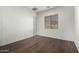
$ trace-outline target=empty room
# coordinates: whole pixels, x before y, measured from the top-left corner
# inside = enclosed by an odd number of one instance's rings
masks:
[[[79,51],[79,16],[78,18],[79,14],[79,7],[77,6],[0,6],[0,53],[78,53]]]

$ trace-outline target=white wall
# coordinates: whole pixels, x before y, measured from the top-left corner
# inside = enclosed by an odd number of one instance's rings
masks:
[[[2,14],[1,10],[2,11],[0,7],[0,43],[1,45],[2,39],[2,15],[1,14]]]
[[[50,37],[57,38],[65,40],[73,41],[74,39],[74,7],[66,6],[62,7],[58,7],[45,11],[37,13],[37,18],[38,16],[37,23],[37,34],[39,35],[46,36]],[[45,24],[44,21],[44,16],[50,15],[54,15],[52,14],[58,14],[59,16],[58,22],[59,21],[58,25],[59,25],[58,29],[45,29],[44,24]]]
[[[79,6],[78,6],[76,7],[75,8],[75,33],[76,37],[75,40],[74,40],[78,50],[79,52]]]
[[[34,22],[33,27],[33,34],[36,35],[37,35],[37,16],[35,12],[34,18],[32,19],[34,19],[33,24]]]
[[[30,9],[23,7],[18,7],[20,6],[16,7],[13,7],[9,6],[7,7],[0,7],[0,21],[1,22],[1,21],[2,19],[2,23],[1,23],[0,23],[0,28],[1,28],[1,25],[3,24],[2,28],[3,30],[0,29],[0,31],[0,35],[2,35],[2,36],[2,40],[0,36],[0,44],[1,45],[3,45],[11,43],[19,40],[27,38],[33,36],[33,17],[34,13],[32,12],[30,11],[32,10],[28,10]],[[1,34],[1,31],[3,33]]]

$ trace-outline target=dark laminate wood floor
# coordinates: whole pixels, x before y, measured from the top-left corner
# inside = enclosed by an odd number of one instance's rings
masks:
[[[74,43],[75,42],[61,40],[59,39],[51,38],[40,36],[36,36],[23,40],[10,44],[2,47],[0,47],[0,52],[4,52],[17,53],[74,53],[78,52],[76,47]]]

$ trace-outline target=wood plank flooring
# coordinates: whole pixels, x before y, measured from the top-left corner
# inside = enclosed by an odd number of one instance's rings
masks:
[[[78,51],[74,43],[74,42],[62,40],[58,39],[52,38],[41,36],[36,35],[36,36],[26,39],[20,41],[10,44],[0,47],[0,53],[77,53]]]

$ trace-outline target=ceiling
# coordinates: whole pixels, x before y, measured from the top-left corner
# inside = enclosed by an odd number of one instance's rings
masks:
[[[50,9],[50,8],[54,8],[56,6],[28,6],[28,8],[35,12],[38,12]],[[33,10],[34,7],[36,10]]]

